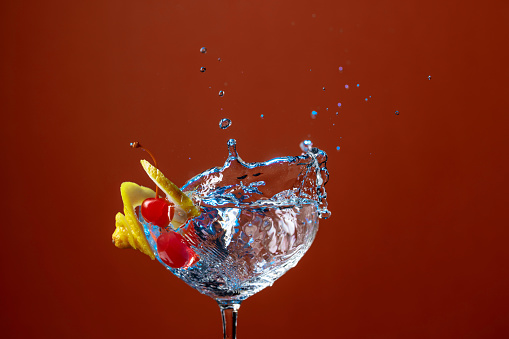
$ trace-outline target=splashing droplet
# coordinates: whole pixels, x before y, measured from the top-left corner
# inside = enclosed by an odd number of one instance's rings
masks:
[[[428,75],[428,80],[431,80],[431,75]]]
[[[219,127],[222,129],[226,129],[231,126],[232,123],[230,119],[224,118],[219,122]]]
[[[399,115],[399,111],[396,110],[395,113],[395,115]]]
[[[201,71],[202,73],[206,71],[206,68],[205,67],[201,67],[200,69],[200,73]]]
[[[300,143],[300,147],[303,152],[307,152],[311,150],[313,146],[313,144],[311,140],[305,140]]]
[[[220,90],[218,94],[220,97],[223,97],[225,93],[224,92],[223,90]]]
[[[237,158],[238,156],[238,154],[236,148],[236,140],[234,139],[229,139],[227,143],[229,155],[229,158]]]
[[[313,110],[311,113],[311,116],[314,120],[317,116],[318,112]]]
[[[205,47],[201,47],[200,50],[201,53],[206,53],[207,52],[207,48]]]

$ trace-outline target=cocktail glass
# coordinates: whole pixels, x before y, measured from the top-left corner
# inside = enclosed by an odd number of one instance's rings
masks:
[[[139,214],[148,241],[155,256],[168,270],[198,291],[215,299],[221,310],[224,338],[236,338],[237,316],[242,301],[268,286],[297,264],[310,247],[318,230],[319,216],[328,216],[328,211],[322,206],[325,195],[321,174],[326,173],[324,152],[315,149],[304,156],[280,158],[264,163],[245,164],[237,155],[234,141],[230,140],[229,145],[230,156],[223,168],[212,169],[192,179],[181,189],[185,192],[201,187],[202,191],[206,188],[207,193],[202,193],[200,200],[201,215],[190,220],[177,230],[164,229],[146,222]],[[178,232],[199,260],[184,268],[171,268],[159,256],[157,240],[163,232]],[[265,194],[260,190],[264,185],[272,199],[256,200]],[[278,178],[276,187],[263,180]],[[221,177],[221,184],[211,189],[209,184],[218,182]],[[321,190],[323,199],[312,199]],[[275,188],[281,189],[278,194],[272,195]],[[317,154],[322,155],[321,162],[317,158]]]

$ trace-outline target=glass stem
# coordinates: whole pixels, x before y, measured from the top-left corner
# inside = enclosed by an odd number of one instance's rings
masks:
[[[238,310],[240,307],[240,301],[218,301],[219,306],[221,311],[223,331],[223,339],[237,339],[237,333],[236,335],[237,325]]]

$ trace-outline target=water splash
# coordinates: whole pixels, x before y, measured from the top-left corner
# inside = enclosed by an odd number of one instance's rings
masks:
[[[219,127],[222,129],[226,129],[231,126],[232,123],[230,119],[224,118],[222,119],[221,119],[219,123]]]
[[[313,146],[313,144],[311,140],[305,140],[301,142],[299,146],[303,152],[307,152],[311,150]]]
[[[305,153],[299,156],[292,156],[276,158],[260,163],[246,163],[238,156],[235,139],[229,139],[228,144],[228,157],[223,167],[214,167],[194,177],[185,184],[182,189],[199,205],[213,207],[270,208],[281,208],[313,204],[317,205],[319,217],[326,218],[331,215],[327,209],[326,192],[324,186],[330,177],[326,166],[327,154],[311,145]]]

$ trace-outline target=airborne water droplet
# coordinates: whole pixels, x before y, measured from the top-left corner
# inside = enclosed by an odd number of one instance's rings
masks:
[[[219,127],[222,129],[226,129],[231,126],[232,123],[230,119],[224,118],[219,122]]]
[[[202,73],[206,71],[206,68],[205,67],[201,67],[200,69],[200,73],[201,71]]]
[[[201,47],[200,50],[201,53],[206,53],[207,52],[207,48],[205,47]]]
[[[218,94],[219,94],[220,97],[223,97],[224,95],[225,94],[223,90],[220,90]]]
[[[303,152],[307,152],[311,150],[313,146],[313,144],[311,140],[305,140],[300,143],[300,147]]]

